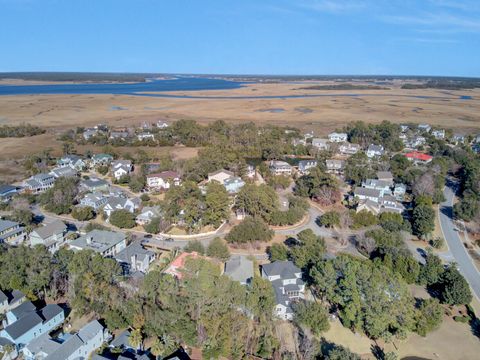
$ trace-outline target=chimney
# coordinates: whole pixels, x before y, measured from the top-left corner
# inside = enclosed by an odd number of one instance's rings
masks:
[[[86,242],[87,244],[91,244],[93,240],[93,237],[90,235],[89,234],[86,238]]]

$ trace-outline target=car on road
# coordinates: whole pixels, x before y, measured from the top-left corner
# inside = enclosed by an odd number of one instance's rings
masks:
[[[170,237],[170,238],[163,239],[165,240],[163,241],[170,242],[174,242],[174,239]]]

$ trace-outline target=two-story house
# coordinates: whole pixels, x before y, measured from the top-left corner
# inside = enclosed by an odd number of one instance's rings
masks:
[[[0,203],[6,203],[11,200],[12,197],[18,192],[18,188],[16,186],[4,184],[5,185],[0,185]]]
[[[357,153],[361,148],[359,144],[345,143],[341,145],[340,144],[339,150],[341,154],[348,155],[353,155]]]
[[[348,136],[346,133],[342,133],[332,132],[334,133],[330,133],[328,136],[329,141],[332,142],[338,143],[345,142],[348,140]]]
[[[18,290],[14,290],[10,292],[0,290],[0,314],[4,314],[9,311],[15,308],[27,300],[24,293]]]
[[[109,197],[103,207],[103,211],[108,218],[111,216],[112,212],[113,212],[117,210],[126,210],[130,212],[130,213],[134,213],[136,209],[137,209],[139,204],[138,204],[134,201],[130,199],[121,197]]]
[[[262,266],[262,277],[269,280],[272,284],[275,293],[276,303],[274,314],[278,317],[283,319],[290,320],[293,318],[293,314],[292,303],[297,300],[304,298],[305,288],[305,284],[301,278],[302,276],[301,270],[290,261],[277,261]]]
[[[234,174],[234,173],[230,171],[223,169],[213,172],[208,174],[208,181],[217,181],[221,184],[223,184],[225,180],[235,175]]]
[[[107,202],[109,198],[104,195],[104,194],[97,192],[93,193],[89,193],[87,194],[82,198],[80,200],[80,205],[83,206],[87,206],[91,207],[96,211],[103,207]]]
[[[50,173],[52,175],[57,179],[61,177],[77,177],[78,173],[76,169],[69,166],[64,166],[62,167],[58,167],[51,170]]]
[[[160,217],[162,214],[161,209],[158,205],[153,207],[143,207],[138,215],[137,215],[135,220],[138,225],[143,225],[141,226],[148,224],[152,221],[152,219]]]
[[[278,161],[272,160],[269,165],[269,169],[272,174],[276,176],[281,175],[286,175],[288,176],[292,174],[292,166],[286,162],[284,161]]]
[[[383,155],[384,153],[384,149],[382,145],[378,145],[372,144],[367,148],[366,154],[369,158],[378,157]]]
[[[345,162],[344,160],[332,159],[327,159],[326,162],[326,168],[328,173],[337,174],[342,174],[344,170],[345,166]]]
[[[146,184],[149,189],[154,190],[166,190],[173,186],[179,186],[181,182],[180,176],[177,172],[173,171],[163,171],[163,172],[152,174],[148,174],[146,177]]]
[[[119,179],[123,176],[128,175],[132,172],[133,168],[132,163],[130,160],[116,160],[112,162],[111,167],[111,171],[114,178],[118,180]]]
[[[239,177],[233,176],[229,178],[225,180],[224,180],[223,184],[229,194],[235,194],[239,192],[241,188],[245,185],[245,182]]]
[[[119,252],[115,257],[115,258],[121,265],[125,275],[128,275],[136,272],[147,273],[149,269],[151,264],[156,258],[155,254],[152,250],[145,249],[139,241],[135,241]]]
[[[34,229],[29,235],[30,242],[31,246],[40,245],[44,245],[50,253],[54,253],[59,250],[60,246],[64,244],[65,238],[64,238],[67,231],[67,227],[61,220],[56,220],[56,221]]]
[[[105,166],[110,165],[113,160],[113,156],[109,154],[103,153],[99,153],[101,154],[96,154],[92,156],[90,163],[91,168],[92,167],[101,166]]]
[[[69,243],[69,248],[73,250],[92,250],[100,254],[105,257],[113,257],[116,255],[126,247],[126,236],[124,233],[109,231],[95,229],[84,235],[74,240]]]
[[[6,243],[12,245],[17,245],[21,243],[25,240],[26,236],[25,228],[18,223],[13,221],[0,219],[0,243]]]
[[[70,167],[75,170],[80,171],[84,170],[86,166],[86,164],[85,160],[81,157],[77,155],[69,154],[70,155],[65,155],[58,160],[57,163],[59,167]]]
[[[371,189],[380,191],[380,195],[381,197],[387,194],[391,194],[391,185],[392,185],[390,181],[374,179],[366,179],[366,180],[362,182],[362,187],[367,189]]]
[[[301,174],[304,175],[309,173],[309,170],[317,166],[318,165],[318,161],[316,160],[300,160],[298,164],[298,169]]]
[[[328,139],[319,138],[315,138],[313,139],[312,140],[312,147],[313,147],[319,150],[324,151],[328,150],[330,146],[328,142]]]
[[[93,177],[88,178],[90,179],[85,179],[80,182],[80,188],[82,191],[97,192],[104,192],[108,191],[109,185],[107,181],[99,178]]]
[[[41,173],[42,174],[37,174],[31,177],[23,182],[22,187],[27,191],[31,193],[36,194],[41,193],[53,187],[56,180],[55,176],[51,174]]]

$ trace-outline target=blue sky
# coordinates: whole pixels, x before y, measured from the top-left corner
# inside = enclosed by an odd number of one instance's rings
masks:
[[[388,74],[480,76],[480,0],[189,0],[0,0],[0,71],[83,71],[260,74]]]

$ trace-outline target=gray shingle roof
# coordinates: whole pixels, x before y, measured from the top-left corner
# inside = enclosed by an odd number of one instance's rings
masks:
[[[9,311],[18,319],[30,312],[36,311],[36,309],[35,305],[31,302],[30,301],[26,301],[15,308]]]
[[[154,252],[144,248],[141,244],[140,242],[136,241],[137,242],[133,242],[124,249],[119,252],[115,257],[118,261],[124,262],[130,264],[132,255],[136,255],[139,260],[143,260],[146,257],[154,255]]]
[[[253,261],[249,260],[246,256],[235,256],[225,263],[225,274],[227,275],[235,281],[238,281],[243,283],[248,281],[249,279],[253,278],[254,273],[253,270]]]
[[[54,318],[56,316],[63,312],[63,310],[59,305],[55,304],[49,304],[42,308],[39,312],[44,319],[45,322],[47,322]]]
[[[73,335],[66,340],[58,349],[45,358],[45,360],[65,360],[81,347],[83,344],[82,340],[80,339],[78,335]]]
[[[99,252],[103,252],[119,243],[125,239],[125,234],[117,232],[100,230],[94,230],[70,242],[70,245],[76,247],[93,250]],[[92,238],[91,243],[87,243],[87,238]]]
[[[19,223],[8,220],[0,220],[0,233],[8,229],[19,225]]]
[[[37,325],[43,322],[42,318],[35,312],[31,312],[26,315],[12,324],[6,327],[5,330],[10,336],[13,340],[17,339],[24,334]]]
[[[117,336],[114,339],[110,344],[112,347],[121,348],[130,348],[131,346],[129,342],[129,339],[131,334],[129,330],[125,330]]]
[[[364,188],[362,187],[357,187],[354,192],[356,197],[357,196],[374,197],[380,197],[380,190]]]
[[[66,231],[67,227],[66,226],[62,221],[58,220],[55,221],[42,227],[37,228],[32,232],[35,232],[40,238],[45,239],[55,234],[61,233]]]
[[[296,278],[295,273],[301,273],[301,270],[290,261],[275,261],[275,262],[268,264],[262,266],[263,271],[269,276],[279,276],[283,279],[291,279]]]

